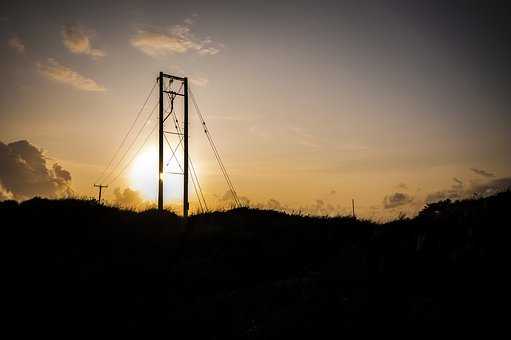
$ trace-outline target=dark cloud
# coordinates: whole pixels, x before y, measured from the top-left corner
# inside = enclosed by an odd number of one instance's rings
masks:
[[[36,147],[25,140],[21,140],[7,144],[0,142],[0,198],[6,197],[18,200],[30,198],[35,196],[48,197],[53,198],[73,194],[70,188],[71,174],[56,163],[49,170],[46,163],[47,159],[41,150]]]
[[[385,209],[390,209],[409,204],[413,201],[413,197],[406,193],[398,192],[385,196],[383,203]]]
[[[477,174],[486,178],[494,178],[496,174],[488,172],[484,170],[475,168],[471,168],[470,170]]]
[[[71,181],[71,176],[70,172],[62,168],[59,164],[55,163],[53,166],[53,171],[56,177],[62,180],[67,181]]]

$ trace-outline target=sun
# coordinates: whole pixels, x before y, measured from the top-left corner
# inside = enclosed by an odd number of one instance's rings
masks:
[[[158,153],[156,147],[152,147],[145,150],[136,157],[133,162],[129,174],[129,185],[132,189],[136,190],[147,200],[157,202],[158,182]],[[171,203],[177,202],[180,199],[182,191],[182,176],[168,173],[171,169],[170,166],[164,166],[164,173],[162,174],[164,185],[164,202]],[[165,161],[163,165],[167,165]]]

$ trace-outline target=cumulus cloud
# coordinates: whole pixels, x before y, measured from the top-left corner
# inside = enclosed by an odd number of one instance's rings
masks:
[[[413,197],[406,193],[400,192],[395,192],[395,193],[385,196],[383,201],[383,205],[385,209],[390,209],[406,205],[412,202],[413,201]]]
[[[3,187],[2,183],[0,181],[0,201],[10,200],[14,199],[14,195],[9,191]]]
[[[233,206],[234,204],[234,196],[231,190],[227,190],[219,199],[220,206],[221,205],[226,205]],[[250,200],[247,197],[238,195],[238,199],[243,206],[247,206],[250,204]]]
[[[494,178],[495,176],[495,174],[488,172],[484,170],[475,168],[471,168],[470,170],[475,173],[486,178]]]
[[[71,52],[77,54],[82,54],[90,56],[94,59],[98,59],[107,55],[103,50],[92,47],[91,41],[96,33],[91,30],[75,24],[66,24],[62,29],[62,40],[67,49]]]
[[[37,196],[53,198],[73,194],[70,186],[71,178],[71,174],[56,163],[50,168],[47,167],[47,160],[42,151],[25,140],[21,140],[7,144],[0,142],[0,199],[12,199],[21,200]]]
[[[8,46],[17,52],[21,54],[25,52],[25,45],[24,43],[19,36],[15,35],[14,35],[10,37],[7,42]]]
[[[113,203],[118,206],[131,209],[141,209],[147,207],[147,202],[143,199],[141,195],[138,191],[130,189],[131,188],[126,188],[122,191],[119,187],[114,190],[114,198]]]
[[[52,80],[69,85],[77,89],[85,91],[92,91],[96,92],[101,91],[106,91],[106,89],[102,86],[92,79],[85,77],[69,68],[61,64],[54,59],[50,58],[44,63],[37,63],[37,67],[40,73]]]
[[[144,53],[153,57],[173,55],[185,53],[189,51],[196,52],[201,55],[213,55],[219,53],[221,45],[212,41],[210,38],[199,38],[193,33],[191,28],[195,20],[187,19],[184,23],[165,28],[159,28],[139,29],[134,36],[131,37],[130,41],[132,45]]]

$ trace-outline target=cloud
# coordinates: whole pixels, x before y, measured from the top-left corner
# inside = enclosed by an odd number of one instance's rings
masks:
[[[455,177],[453,178],[454,184],[451,185],[451,188],[434,192],[427,195],[426,199],[426,203],[431,203],[442,200],[451,199],[451,200],[460,199],[466,196],[466,193],[464,189],[464,185],[462,181]]]
[[[0,183],[0,201],[10,200],[14,199],[14,197],[13,193],[4,188],[1,182]]]
[[[103,50],[97,49],[92,47],[91,42],[95,34],[94,31],[90,30],[78,25],[74,24],[66,24],[62,29],[62,36],[63,42],[67,49],[71,52],[77,54],[82,54],[90,56],[94,59],[98,59],[102,57],[106,56],[106,54]]]
[[[140,50],[144,53],[153,57],[164,56],[186,53],[190,51],[195,52],[201,55],[214,55],[220,52],[220,48],[222,45],[214,42],[209,38],[197,38],[190,28],[195,21],[191,19],[185,19],[184,23],[165,28],[161,28],[139,29],[136,33],[130,40],[132,46]]]
[[[232,192],[233,191],[227,190],[219,199],[221,205],[229,204],[229,205],[233,206],[234,204],[234,196]],[[250,200],[247,197],[243,196],[237,195],[238,199],[240,202],[242,206],[247,206],[250,204]]]
[[[7,43],[9,47],[16,51],[16,52],[21,54],[25,52],[25,46],[23,42],[19,36],[15,35],[13,35],[8,39]]]
[[[126,188],[122,191],[119,187],[114,190],[114,198],[113,203],[118,206],[131,209],[141,209],[147,207],[147,202],[143,199],[141,195],[138,191],[130,189],[131,188]]]
[[[488,172],[484,170],[475,168],[471,168],[470,170],[477,174],[486,178],[494,178],[495,176],[495,174]]]
[[[490,180],[482,183],[476,182],[471,183],[468,187],[462,181],[455,177],[452,181],[456,182],[448,189],[437,191],[429,194],[426,198],[426,203],[433,203],[439,201],[448,199],[455,200],[470,198],[476,196],[481,196],[485,197],[507,190],[511,190],[511,177],[507,177]]]
[[[495,194],[502,191],[511,190],[511,177],[505,177],[503,178],[495,179],[485,183],[472,185],[474,186],[470,189],[470,194],[474,195],[475,194],[482,196],[487,196]]]
[[[70,172],[62,168],[63,167],[56,163],[53,166],[53,171],[56,177],[64,181],[71,181],[71,176]]]
[[[106,89],[95,81],[89,78],[83,76],[69,68],[59,63],[53,58],[49,58],[46,63],[37,63],[37,67],[40,73],[52,80],[62,83],[70,85],[75,88],[80,90],[87,91],[93,91],[97,92],[106,91]]]
[[[21,200],[37,196],[53,198],[73,194],[70,188],[71,174],[56,163],[49,169],[46,165],[47,160],[42,151],[25,140],[21,140],[7,144],[0,142],[0,196],[3,199],[12,199]]]
[[[406,193],[398,192],[397,192],[390,195],[385,196],[383,201],[383,205],[385,209],[390,209],[409,204],[413,201],[413,197]]]
[[[463,181],[456,177],[453,177],[453,181],[457,184],[455,185],[462,186],[463,186]]]

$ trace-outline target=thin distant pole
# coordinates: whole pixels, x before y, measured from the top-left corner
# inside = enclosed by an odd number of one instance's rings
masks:
[[[352,199],[352,217],[355,219],[356,218],[355,211],[354,199]]]
[[[104,188],[108,188],[108,185],[100,185],[102,184],[98,185],[94,184],[94,188],[95,187],[99,188],[98,198],[98,202],[101,203],[102,189]]]

